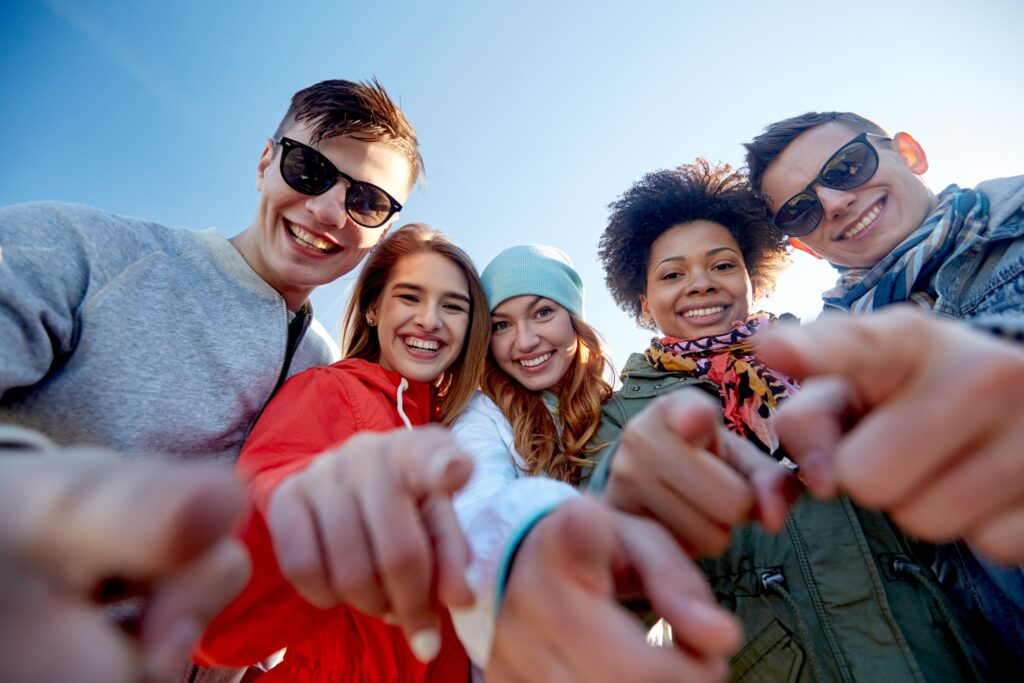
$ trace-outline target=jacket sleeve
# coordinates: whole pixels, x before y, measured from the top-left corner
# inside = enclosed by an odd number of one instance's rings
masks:
[[[471,608],[452,608],[453,624],[472,662],[482,668],[486,667],[504,587],[516,549],[536,522],[559,505],[578,496],[578,492],[569,484],[544,477],[522,477],[515,463],[522,460],[513,449],[510,425],[497,407],[486,397],[478,394],[451,428],[457,443],[474,459],[474,473],[466,487],[457,494],[453,504],[474,556],[465,574],[477,599]]]
[[[322,452],[342,443],[356,431],[349,395],[343,382],[338,380],[331,368],[313,368],[287,381],[259,419],[242,451],[237,470],[248,483],[250,506],[237,533],[249,552],[252,564],[252,575],[245,589],[209,624],[194,654],[196,662],[205,666],[244,666],[260,661],[282,648],[306,639],[326,622],[348,608],[341,606],[325,610],[317,608],[303,600],[282,575],[275,557],[265,515],[270,495],[288,477],[304,469]]]
[[[628,418],[625,410],[622,405],[622,399],[614,395],[602,408],[601,422],[592,441],[599,449],[593,455],[595,463],[589,478],[585,483],[588,491],[598,494],[603,493],[609,476],[611,463],[617,449],[619,440]]]

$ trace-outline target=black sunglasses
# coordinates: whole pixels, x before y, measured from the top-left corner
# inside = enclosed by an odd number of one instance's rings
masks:
[[[892,139],[880,135],[862,132],[843,146],[828,159],[815,179],[810,182],[803,191],[789,198],[774,215],[773,224],[778,231],[793,237],[803,237],[817,229],[824,215],[824,209],[814,189],[817,183],[834,190],[849,190],[862,186],[872,178],[880,164],[877,150],[867,140],[868,135],[887,141]]]
[[[348,215],[355,223],[368,228],[377,228],[383,225],[396,213],[402,210],[402,205],[383,189],[370,183],[356,180],[338,169],[321,153],[315,149],[286,137],[272,139],[283,148],[280,165],[280,172],[285,181],[292,189],[303,194],[316,196],[325,193],[336,184],[339,177],[343,178],[347,183],[344,205]]]

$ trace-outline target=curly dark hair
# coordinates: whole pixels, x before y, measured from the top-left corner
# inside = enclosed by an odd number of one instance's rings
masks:
[[[693,221],[704,220],[720,224],[730,232],[738,244],[751,280],[754,298],[760,298],[772,292],[779,273],[788,262],[788,248],[781,234],[772,229],[766,207],[750,187],[745,173],[733,170],[728,164],[713,165],[699,157],[694,163],[647,174],[609,206],[611,213],[608,224],[599,241],[599,256],[605,270],[607,285],[616,303],[635,318],[639,325],[653,329],[642,313],[639,296],[646,292],[648,263],[652,246],[661,235],[673,227]]]

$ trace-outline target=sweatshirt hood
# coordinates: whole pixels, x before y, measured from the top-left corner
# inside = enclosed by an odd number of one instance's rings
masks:
[[[334,363],[335,367],[341,368],[367,386],[380,391],[400,408],[399,412],[418,417],[418,422],[431,421],[434,416],[432,406],[435,389],[432,384],[405,379],[397,372],[386,370],[378,364],[357,358],[351,358]],[[402,391],[401,402],[399,405],[399,389],[404,379],[406,386]]]

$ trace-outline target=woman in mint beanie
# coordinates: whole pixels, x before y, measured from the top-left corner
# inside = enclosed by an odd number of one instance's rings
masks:
[[[590,475],[587,445],[600,423],[601,405],[611,396],[610,363],[598,333],[584,321],[584,286],[569,257],[557,248],[541,245],[517,245],[501,251],[483,271],[481,278],[492,315],[491,339],[482,387],[450,429],[462,448],[474,458],[474,476],[455,499],[455,508],[474,553],[474,561],[468,573],[478,598],[474,608],[453,613],[457,630],[475,664],[485,667],[491,644],[489,623],[500,595],[501,558],[523,538],[531,522],[563,502],[580,496],[575,488]]]

